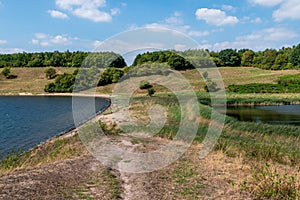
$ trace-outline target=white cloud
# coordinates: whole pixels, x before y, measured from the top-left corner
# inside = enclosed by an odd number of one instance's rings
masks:
[[[197,19],[199,20],[203,20],[208,24],[219,26],[227,25],[231,25],[235,24],[239,22],[239,20],[237,17],[233,16],[228,16],[224,11],[216,9],[200,8],[199,10],[198,8],[195,14]]]
[[[20,48],[0,48],[0,52],[1,54],[5,54],[20,53],[25,52],[25,50]]]
[[[38,45],[39,44],[39,40],[35,39],[32,39],[31,43],[35,45]]]
[[[286,0],[281,4],[279,9],[273,12],[273,17],[275,21],[281,21],[285,19],[300,19],[300,7],[299,0]]]
[[[55,44],[61,44],[66,45],[71,43],[71,39],[66,37],[62,35],[58,35],[54,37],[50,40],[50,41]]]
[[[269,28],[264,30],[264,39],[266,40],[277,41],[284,40],[288,40],[296,38],[299,35],[293,31],[283,28]]]
[[[235,12],[236,10],[236,8],[230,5],[222,5],[221,8],[222,10]]]
[[[106,6],[106,0],[56,0],[56,5],[61,9],[68,11],[74,15],[81,18],[88,19],[95,22],[110,22],[112,19],[112,15],[107,12],[102,11],[98,10]]]
[[[264,6],[274,6],[279,4],[283,2],[285,0],[249,0],[250,2],[256,4]]]
[[[182,18],[182,14],[179,12],[174,12],[171,16],[158,23],[153,23],[144,25],[145,28],[157,29],[158,31],[161,30],[170,29],[175,30],[182,33],[186,34],[193,37],[200,37],[209,35],[211,33],[208,31],[203,31],[193,30],[192,31],[191,26],[187,25],[184,24],[184,20]],[[138,27],[134,26],[130,28],[133,29]]]
[[[190,36],[200,37],[209,35],[210,34],[209,31],[189,31],[188,34]]]
[[[179,12],[174,12],[173,15],[166,19],[165,20],[166,23],[171,24],[181,24],[183,23],[183,19],[181,19],[182,14]]]
[[[45,46],[58,45],[68,45],[72,44],[72,41],[77,40],[79,39],[75,37],[75,38],[67,36],[68,35],[59,35],[53,36],[42,33],[36,33],[34,38],[31,41],[32,44],[37,45]]]
[[[51,16],[51,17],[55,18],[66,19],[68,18],[68,15],[62,12],[55,10],[48,10],[48,12]]]
[[[5,40],[0,40],[0,44],[6,44],[8,42]]]
[[[43,39],[47,38],[47,35],[43,33],[35,33],[35,37],[38,39]]]
[[[285,44],[288,40],[291,40],[299,36],[298,35],[298,34],[290,30],[283,28],[278,27],[280,28],[274,27],[276,28],[271,28],[265,29],[258,31],[253,32],[252,34],[241,36],[236,37],[234,41],[226,41],[213,44],[212,47],[213,50],[219,50],[229,48],[237,48],[235,49],[249,48],[255,50],[263,50],[267,48],[279,48]]]
[[[50,43],[45,41],[44,42],[40,42],[39,44],[44,47],[46,46],[50,46]]]
[[[248,0],[252,3],[264,6],[275,6],[279,5],[279,8],[273,12],[273,19],[278,22],[279,22],[285,19],[300,19],[300,7],[299,0]]]
[[[251,20],[252,23],[261,23],[262,22],[261,18],[257,17],[256,18]]]
[[[111,9],[111,15],[114,16],[120,14],[120,12],[121,12],[119,8],[115,8]]]

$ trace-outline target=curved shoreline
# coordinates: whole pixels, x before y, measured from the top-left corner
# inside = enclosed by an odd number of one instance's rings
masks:
[[[102,110],[96,113],[85,121],[78,125],[79,126],[73,125],[76,126],[68,130],[58,133],[54,136],[50,137],[44,141],[41,141],[40,143],[33,146],[27,150],[23,151],[17,156],[22,156],[25,152],[30,152],[36,148],[42,146],[46,143],[50,142],[56,139],[63,138],[61,139],[66,138],[74,136],[81,127],[85,124],[89,122],[94,120],[98,120],[101,114],[111,107],[111,100],[108,95],[100,95],[78,94],[78,93],[74,95],[73,93],[55,93],[48,95],[50,94],[37,94],[25,93],[27,94],[11,95],[0,95],[0,97],[3,96],[12,96],[20,97],[21,96],[28,97],[74,97],[72,96],[79,97],[92,97],[105,99],[108,101],[108,105]],[[0,161],[6,158],[4,157],[0,159]]]
[[[111,107],[111,99],[109,98],[105,98],[108,99],[109,101],[109,102],[108,106],[104,109],[96,113],[95,116],[93,116],[88,119],[84,122],[79,125],[79,126],[72,128],[71,129],[64,132],[58,134],[52,137],[51,137],[45,141],[40,143],[40,144],[34,146],[27,151],[22,152],[29,152],[35,148],[41,146],[46,143],[49,142],[50,142],[56,139],[62,138],[66,138],[74,136],[81,127],[85,124],[93,120],[98,120],[100,115],[105,112],[105,111]],[[103,97],[95,96],[96,97],[100,98],[104,98],[105,97]],[[82,96],[85,97],[89,97],[87,96]],[[42,95],[41,95],[39,96],[44,96]],[[53,95],[52,95],[50,96],[55,96]],[[78,96],[80,96],[79,94]],[[90,97],[92,97],[91,95]]]
[[[99,94],[92,94],[76,93],[40,93],[36,94],[32,93],[0,93],[0,96],[64,96],[68,97],[77,96],[90,97],[94,97],[109,98],[110,96],[111,95]]]

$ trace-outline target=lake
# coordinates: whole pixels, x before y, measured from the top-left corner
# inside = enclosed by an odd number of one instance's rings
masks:
[[[54,136],[56,136],[75,128],[72,110],[72,97],[52,97],[42,96],[36,97],[30,96],[26,97],[16,96],[0,96],[0,158],[13,151],[22,150],[28,150],[34,146],[39,144]],[[82,110],[84,110],[85,106],[95,101],[95,109],[97,113],[109,106],[109,100],[101,98],[82,97],[78,98],[82,104]],[[88,118],[93,116],[84,116]]]
[[[237,106],[231,106],[227,107],[227,115],[230,116],[234,117],[241,121],[250,121],[260,123],[266,123],[280,125],[289,125],[300,126],[300,105],[281,105],[279,106],[257,106],[253,107]]]

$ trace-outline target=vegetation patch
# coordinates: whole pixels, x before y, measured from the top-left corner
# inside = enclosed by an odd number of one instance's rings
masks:
[[[297,179],[295,176],[291,176],[287,174],[283,174],[279,173],[275,168],[267,164],[261,167],[260,167],[253,173],[252,177],[244,181],[242,185],[242,189],[250,192],[255,198],[264,199],[278,199],[276,200],[283,199],[298,199],[300,196],[300,187]]]

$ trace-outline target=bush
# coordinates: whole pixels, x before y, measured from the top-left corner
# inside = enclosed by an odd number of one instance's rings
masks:
[[[153,87],[149,82],[144,80],[145,81],[141,81],[140,84],[139,88],[142,89],[148,89]]]
[[[13,79],[17,78],[17,75],[10,74],[5,78],[9,79]]]
[[[47,79],[51,79],[55,78],[56,74],[56,70],[55,69],[51,67],[52,68],[48,68],[44,71],[45,73],[45,75]]]
[[[147,91],[149,96],[152,97],[155,93],[156,92],[153,88],[149,88],[148,91]]]
[[[13,79],[17,78],[17,76],[10,73],[12,72],[10,70],[12,69],[10,67],[6,67],[2,70],[1,74],[7,78],[5,79]]]
[[[54,83],[50,83],[45,86],[44,91],[47,92],[51,93],[56,92],[71,92],[73,91],[73,87],[75,82],[75,77],[74,75],[65,73],[65,74],[60,75],[56,78]]]
[[[98,83],[98,86],[102,86],[107,85],[113,83],[117,83],[122,76],[124,75],[124,71],[116,68],[108,68],[104,70],[104,71],[101,75],[101,77]]]
[[[291,84],[295,84],[300,85],[300,74],[295,74],[297,75],[289,75],[283,76],[281,77],[277,80],[278,84],[285,85],[285,86]]]
[[[1,74],[5,76],[6,78],[10,73],[10,67],[6,67],[2,70]]]

